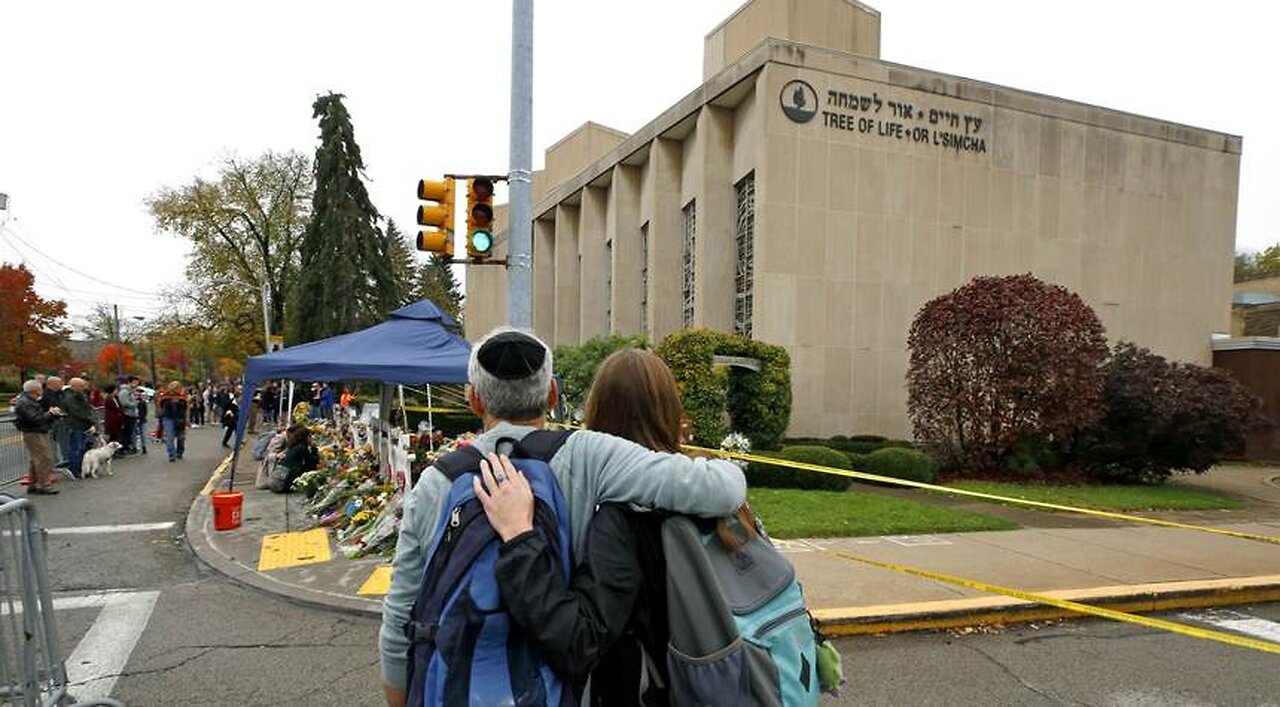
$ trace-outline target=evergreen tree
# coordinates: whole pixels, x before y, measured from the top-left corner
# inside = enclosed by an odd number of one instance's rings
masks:
[[[311,217],[300,245],[300,271],[292,304],[290,341],[302,343],[353,331],[379,321],[401,301],[402,283],[397,283],[388,256],[390,250],[386,236],[378,228],[379,215],[362,181],[364,166],[350,116],[342,102],[343,94],[331,94],[317,98],[313,105],[313,117],[320,120],[320,141],[314,162],[315,184]]]
[[[403,235],[398,229],[393,220],[388,219],[386,230],[386,260],[390,265],[394,281],[398,290],[399,300],[396,306],[402,306],[417,300],[415,278],[418,265],[414,252],[409,246]]]
[[[429,299],[439,308],[453,317],[461,323],[461,314],[463,299],[463,293],[449,262],[436,253],[432,253],[427,260],[418,267],[414,280],[413,291],[415,299]]]

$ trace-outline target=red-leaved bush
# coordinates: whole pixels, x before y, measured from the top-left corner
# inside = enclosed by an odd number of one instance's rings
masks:
[[[955,291],[930,301],[917,314],[909,333],[908,405],[916,440],[949,467],[972,470],[1007,469],[1016,449],[1030,441],[1059,448],[1068,447],[1076,432],[1096,422],[1103,414],[1103,378],[1100,366],[1107,353],[1103,327],[1094,312],[1074,292],[1027,275],[977,278]]]

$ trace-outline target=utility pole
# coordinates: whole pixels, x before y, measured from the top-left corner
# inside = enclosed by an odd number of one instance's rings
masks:
[[[270,309],[268,282],[264,274],[264,278],[261,289],[261,295],[263,311],[264,339],[264,353],[271,353],[272,349],[271,334]]]
[[[123,362],[124,354],[118,305],[113,305],[114,335],[116,347],[117,369],[117,376],[123,376]]]
[[[511,70],[511,122],[509,187],[510,191],[508,270],[508,321],[513,328],[532,329],[531,242],[532,218],[531,189],[532,143],[532,88],[533,0],[514,0],[513,7]]]

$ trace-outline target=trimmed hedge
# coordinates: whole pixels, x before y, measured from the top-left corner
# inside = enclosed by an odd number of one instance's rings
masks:
[[[772,449],[778,445],[789,423],[792,401],[789,356],[785,348],[735,335],[703,329],[687,329],[672,332],[655,351],[670,367],[680,388],[683,406],[692,426],[693,440],[700,445],[717,447],[728,431],[730,421],[732,429],[745,435],[751,440],[753,449]],[[760,373],[733,367],[717,367],[711,363],[715,355],[755,358],[761,362]]]
[[[925,453],[917,450],[898,447],[885,447],[865,456],[866,471],[878,475],[927,483],[933,483],[937,477],[939,465],[935,460]]]
[[[873,435],[858,435],[847,437],[838,435],[830,438],[789,438],[783,441],[788,445],[813,445],[826,447],[850,454],[867,455],[880,449],[892,447],[914,449],[915,445],[911,441],[889,439],[881,436]]]
[[[806,470],[754,462],[749,465],[747,477],[749,486],[793,488],[812,490],[846,491],[851,480],[846,477]],[[838,451],[823,446],[790,446],[778,452],[757,453],[764,456],[848,470],[852,468],[848,456]]]
[[[624,348],[649,348],[646,339],[642,336],[602,335],[590,339],[579,346],[557,346],[554,350],[553,357],[555,372],[563,381],[562,395],[570,413],[583,409],[596,373],[602,362],[611,354]]]

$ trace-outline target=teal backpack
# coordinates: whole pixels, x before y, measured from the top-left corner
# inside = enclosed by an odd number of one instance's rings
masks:
[[[737,550],[727,550],[713,534],[687,517],[674,516],[663,522],[663,547],[667,568],[667,602],[670,639],[667,658],[671,704],[687,705],[753,705],[791,707],[817,704],[821,693],[817,660],[817,637],[792,566],[769,541],[761,529]],[[730,519],[733,529],[741,534],[743,529]]]

